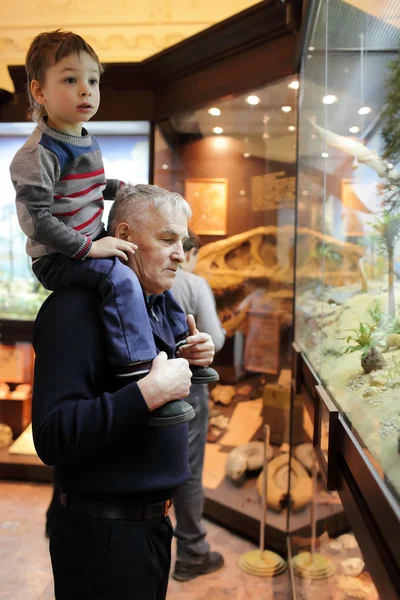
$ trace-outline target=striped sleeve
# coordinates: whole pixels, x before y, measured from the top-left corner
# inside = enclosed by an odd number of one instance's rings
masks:
[[[46,247],[49,251],[58,252],[74,258],[84,258],[90,250],[91,244],[90,238],[69,227],[52,215],[52,209],[54,202],[54,187],[60,177],[60,167],[58,159],[55,153],[39,144],[34,144],[30,146],[24,146],[15,156],[10,166],[11,177],[16,193],[16,207],[18,219],[22,230],[28,238]]]

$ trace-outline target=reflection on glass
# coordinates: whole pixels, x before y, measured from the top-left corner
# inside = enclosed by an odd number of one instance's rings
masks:
[[[38,310],[48,293],[35,278],[31,270],[30,260],[25,251],[25,237],[18,224],[15,207],[15,193],[9,174],[9,165],[17,150],[24,144],[35,125],[28,123],[5,123],[0,125],[0,176],[3,186],[0,202],[0,318],[24,320],[31,320],[35,318]],[[149,158],[148,124],[125,123],[123,130],[129,134],[119,133],[119,127],[113,128],[112,124],[99,122],[88,125],[88,130],[96,132],[96,138],[102,150],[106,176],[136,183],[147,183]],[[107,223],[111,202],[106,202],[103,221]],[[116,128],[119,135],[113,134]]]

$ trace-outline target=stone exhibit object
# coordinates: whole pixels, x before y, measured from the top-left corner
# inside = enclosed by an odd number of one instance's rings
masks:
[[[262,468],[264,459],[264,443],[260,441],[252,441],[248,443],[241,445],[234,449],[228,454],[225,468],[228,478],[237,483],[243,482],[245,475],[247,471],[255,471]],[[270,446],[268,454],[269,459],[272,455],[272,449]]]
[[[12,441],[13,437],[13,433],[11,427],[10,428],[7,424],[1,423],[0,424],[0,448],[3,448],[8,446]]]
[[[341,552],[343,548],[343,544],[335,539],[327,544],[326,548],[329,552],[333,554],[337,554]]]
[[[234,385],[223,385],[217,384],[211,391],[211,397],[215,403],[219,403],[224,405],[228,405],[231,403],[234,396],[236,392]]]
[[[343,560],[339,563],[341,571],[344,575],[353,577],[357,577],[364,570],[365,564],[362,559],[358,557],[348,558]]]
[[[281,512],[288,499],[289,454],[285,453],[277,456],[270,461],[268,465],[267,484],[267,503],[268,507],[277,512]],[[312,480],[305,469],[298,460],[292,457],[291,464],[291,485],[289,501],[293,512],[298,512],[304,508],[311,500],[312,496]],[[262,496],[262,473],[257,480],[257,490],[260,496]]]
[[[350,533],[346,534],[343,534],[338,537],[336,541],[342,543],[344,548],[349,549],[357,549],[359,548],[358,544],[354,535]]]

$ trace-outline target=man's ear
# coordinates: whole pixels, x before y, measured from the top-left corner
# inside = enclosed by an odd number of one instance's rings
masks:
[[[31,94],[34,99],[38,104],[43,105],[45,104],[46,100],[44,95],[40,84],[38,80],[32,80],[30,83],[30,90]]]
[[[120,222],[116,228],[115,235],[116,238],[126,241],[131,242],[133,242],[133,233],[131,228],[127,223],[123,222]]]

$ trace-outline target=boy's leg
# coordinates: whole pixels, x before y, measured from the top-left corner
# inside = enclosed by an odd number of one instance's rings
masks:
[[[34,263],[33,268],[35,275],[46,289],[54,290],[60,287],[75,285],[96,289],[100,294],[102,301],[100,314],[106,330],[109,352],[110,363],[117,368],[127,367],[133,363],[150,363],[146,366],[148,371],[157,353],[144,299],[142,290],[135,273],[116,258],[90,259],[83,261],[76,261],[60,254],[55,254]]]

